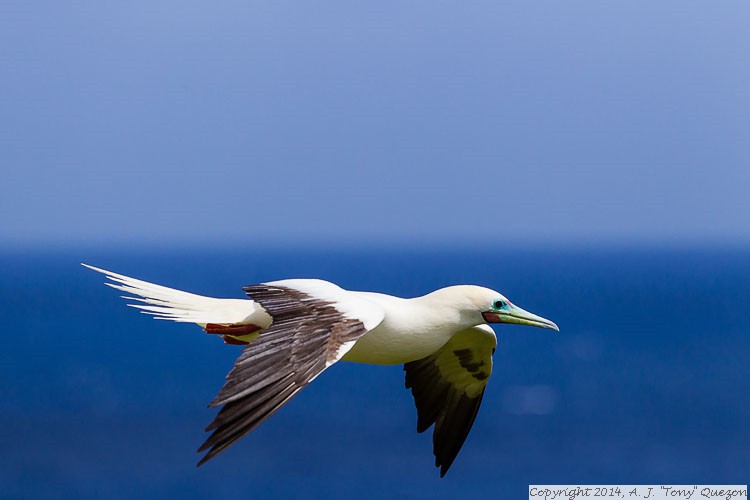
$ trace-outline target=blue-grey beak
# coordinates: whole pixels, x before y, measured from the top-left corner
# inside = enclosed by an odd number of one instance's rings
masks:
[[[506,309],[494,310],[483,312],[482,316],[487,323],[503,323],[524,325],[559,331],[558,327],[554,322],[524,310],[510,303]]]

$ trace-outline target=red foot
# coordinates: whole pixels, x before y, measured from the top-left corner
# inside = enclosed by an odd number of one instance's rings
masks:
[[[210,323],[205,326],[204,330],[206,333],[213,334],[240,336],[251,334],[261,330],[261,327],[253,324],[231,325],[210,324]]]
[[[223,339],[225,344],[234,345],[247,345],[250,343],[231,337],[227,336],[223,336]]]

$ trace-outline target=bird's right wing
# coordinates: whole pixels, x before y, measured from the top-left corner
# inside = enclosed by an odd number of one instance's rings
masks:
[[[492,369],[492,358],[497,342],[494,332],[488,325],[481,325],[458,332],[440,349],[430,356],[405,364],[406,387],[410,388],[416,404],[418,416],[417,430],[424,433],[434,422],[433,441],[433,451],[436,458],[435,466],[440,467],[441,478],[447,472],[461,448],[472,426],[480,406],[486,385]]]
[[[329,366],[342,358],[359,338],[380,323],[385,315],[380,306],[327,282],[318,280],[289,280],[246,287],[245,292],[272,316],[273,322],[269,328],[262,331],[258,338],[246,347],[227,376],[225,384],[210,406],[224,405],[206,431],[214,431],[200,448],[199,452],[208,450],[199,465],[221,452],[251,431],[280,408]]]

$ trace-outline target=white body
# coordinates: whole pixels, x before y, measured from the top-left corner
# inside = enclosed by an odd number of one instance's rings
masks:
[[[213,432],[198,451],[207,451],[199,465],[226,449],[270,416],[332,364],[340,360],[385,365],[404,364],[406,387],[411,389],[418,412],[417,430],[422,432],[434,424],[433,452],[442,477],[453,462],[471,428],[492,370],[492,359],[497,343],[496,335],[486,322],[523,324],[557,330],[554,323],[515,306],[499,293],[483,287],[463,285],[444,288],[421,297],[405,299],[378,293],[348,291],[321,279],[286,280],[245,287],[246,292],[257,300],[211,298],[172,289],[92,267],[113,281],[107,285],[126,293],[135,304],[128,304],[159,319],[200,324],[207,333],[220,335],[225,342],[247,344],[228,375],[224,386],[210,405],[223,407],[206,430]]]
[[[459,331],[482,324],[483,335],[493,335],[492,329],[485,325],[476,302],[490,301],[498,293],[485,288],[465,285],[445,288],[421,297],[406,299],[378,293],[348,291],[326,281],[313,279],[294,279],[268,283],[296,289],[319,299],[329,301],[346,316],[360,320],[369,331],[352,345],[346,345],[341,359],[354,362],[390,365],[416,360],[434,353]],[[176,290],[100,269],[87,266],[108,276],[116,284],[107,285],[131,295],[123,297],[139,304],[129,304],[158,319],[194,323],[204,326],[208,324],[234,325],[251,324],[266,328],[272,323],[272,318],[260,305],[249,299],[218,299]]]
[[[443,306],[439,291],[422,297],[406,299],[383,294],[367,292],[350,292],[379,305],[385,312],[382,322],[376,327],[359,339],[341,360],[373,364],[399,364],[423,358],[437,351],[457,332],[484,322],[479,314],[474,317],[462,317],[455,308]],[[491,328],[485,327],[491,332]]]

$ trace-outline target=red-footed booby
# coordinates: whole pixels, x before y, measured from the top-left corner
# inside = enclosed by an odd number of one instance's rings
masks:
[[[411,388],[418,414],[417,432],[423,432],[434,424],[433,449],[441,477],[445,475],[461,448],[475,420],[492,368],[492,359],[497,343],[495,333],[487,323],[507,323],[533,326],[558,331],[555,323],[519,308],[497,291],[474,285],[449,286],[417,298],[405,299],[379,293],[347,291],[332,283],[317,279],[293,279],[258,284],[242,288],[250,299],[218,299],[172,289],[83,264],[87,268],[104,274],[112,282],[107,285],[127,294],[124,298],[136,303],[128,304],[157,319],[198,324],[208,333],[221,335],[226,343],[246,345],[227,376],[225,384],[211,403],[211,407],[222,407],[205,431],[213,433],[197,451],[206,453],[197,465],[203,464],[242,438],[279,409],[327,368],[339,360],[382,365],[404,364],[406,388]]]

